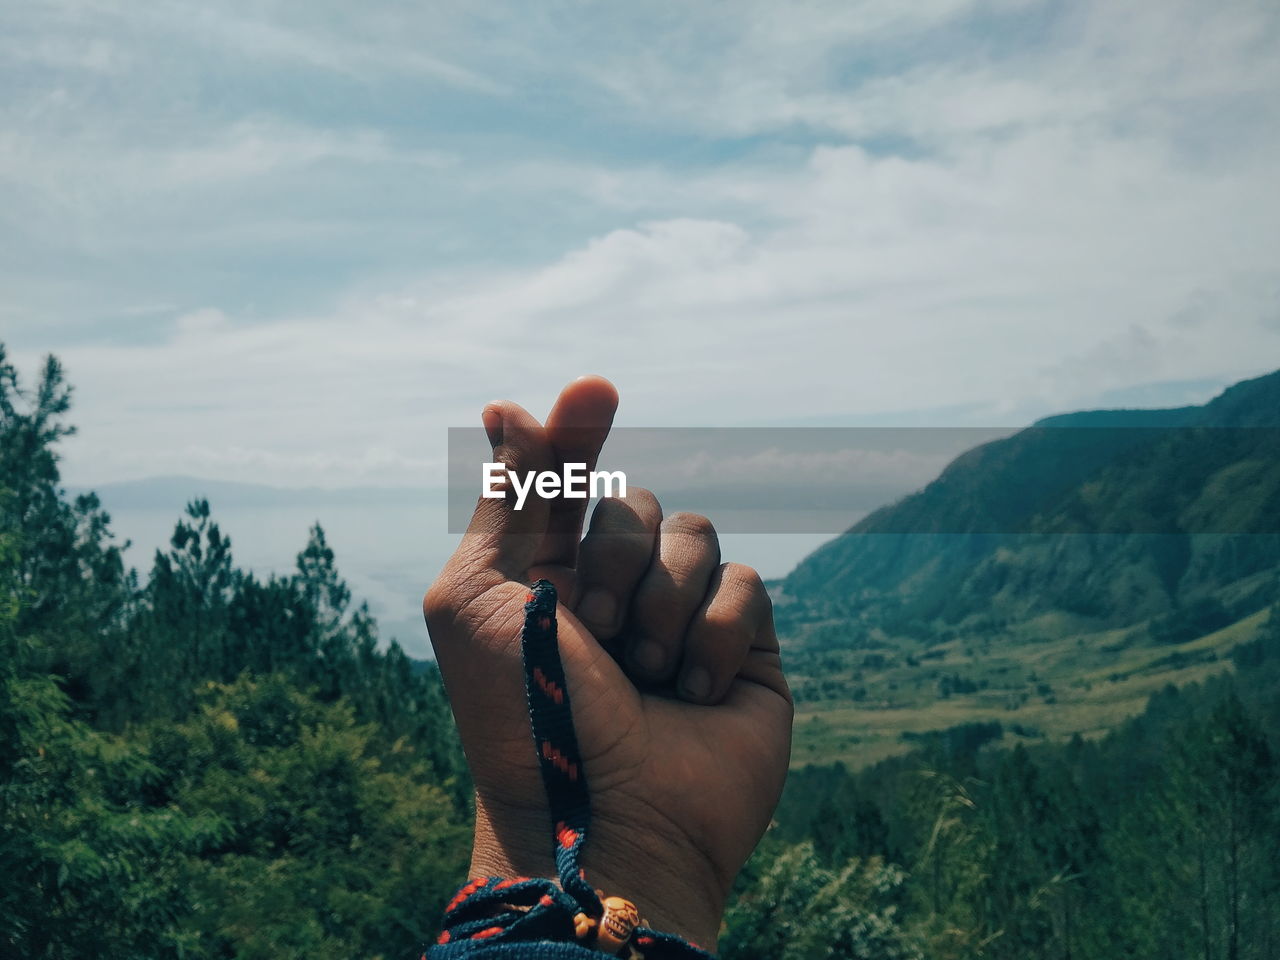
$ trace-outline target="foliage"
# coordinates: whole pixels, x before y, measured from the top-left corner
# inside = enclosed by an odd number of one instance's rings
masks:
[[[26,392],[0,346],[0,824],[0,956],[161,958],[409,956],[432,934],[440,909],[465,869],[469,791],[446,700],[434,669],[415,667],[396,645],[380,651],[376,627],[365,606],[354,607],[319,525],[312,529],[294,575],[261,581],[235,567],[230,543],[205,501],[192,502],[144,584],[125,568],[106,513],[92,494],[70,503],[58,486],[57,443],[73,432],[65,423],[71,396],[58,363],[50,357],[35,390]]]
[[[901,754],[856,771],[833,763],[793,770],[775,826],[740,878],[721,941],[725,958],[1005,958],[1262,960],[1280,949],[1280,620],[1272,540],[1236,537],[1001,542],[977,535],[948,539],[882,540],[820,551],[786,587],[800,601],[782,615],[817,639],[796,685],[866,716],[897,711],[918,724],[891,737]],[[470,805],[467,778],[438,673],[379,640],[369,609],[353,601],[320,525],[310,530],[293,574],[261,579],[236,567],[231,542],[205,501],[192,502],[144,579],[125,567],[107,515],[92,494],[70,503],[59,488],[57,454],[72,396],[56,360],[47,360],[35,390],[25,391],[0,349],[0,956],[27,960],[415,956],[465,866]],[[1163,494],[1136,472],[1121,435],[1099,463],[1045,450],[1040,436],[964,459],[928,502],[907,504],[921,523],[954,522],[967,497],[983,511],[1039,511],[1062,522],[1091,508],[1212,509],[1212,490],[1245,512],[1266,508],[1266,496],[1235,496],[1241,475],[1265,482],[1270,467],[1246,458],[1243,440],[1218,437],[1201,451],[1200,478]],[[1120,723],[1089,690],[1138,677],[1154,691],[1141,714]],[[1249,426],[1258,381],[1215,401],[1222,422]],[[1048,500],[988,483],[1026,469],[1057,483]],[[1120,616],[1124,596],[1141,615],[1085,644],[1079,619]],[[1016,723],[960,713],[966,699],[984,698],[1021,712]],[[1065,707],[1089,721],[1090,736],[1055,737]],[[1081,501],[1080,472],[1087,467],[1107,495]],[[1159,688],[1160,669],[1197,681]],[[1040,602],[1054,609],[1020,622]]]
[[[855,773],[837,766],[793,771],[779,814],[785,841],[837,845],[845,856],[882,855],[908,868],[899,922],[931,958],[1056,956],[1085,958],[1186,956],[1251,960],[1272,956],[1280,937],[1280,776],[1276,705],[1280,682],[1279,616],[1243,654],[1239,671],[1180,689],[1169,687],[1152,697],[1146,711],[1099,740],[957,750],[942,739]],[[881,822],[877,833],[833,829],[833,822]]]
[[[148,733],[150,751],[167,775],[154,789],[172,807],[207,811],[225,824],[224,834],[193,865],[194,914],[185,920],[209,955],[272,959],[281,955],[342,958],[370,955],[372,950],[406,956],[431,935],[438,919],[429,906],[445,902],[464,870],[468,836],[446,794],[431,782],[431,770],[401,742],[391,758],[381,754],[373,726],[359,724],[346,702],[324,703],[303,694],[278,674],[258,681],[244,677],[231,685],[210,684],[201,692],[199,712],[182,725],[157,727]]]
[[[876,858],[849,861],[835,869],[822,866],[811,842],[805,842],[785,849],[767,866],[757,882],[742,895],[728,913],[721,945],[723,960],[752,960],[767,957],[783,960],[822,960],[851,957],[866,957],[881,960],[916,960],[922,956],[900,927],[895,916],[898,908],[895,902],[906,876],[905,872]]]

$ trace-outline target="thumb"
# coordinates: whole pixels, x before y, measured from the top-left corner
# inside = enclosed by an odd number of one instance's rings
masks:
[[[506,495],[496,498],[481,495],[463,538],[449,563],[449,567],[462,567],[475,582],[473,587],[482,590],[505,580],[524,581],[547,534],[551,508],[550,502],[539,496],[531,481],[537,473],[554,468],[554,452],[543,425],[520,405],[510,401],[497,401],[487,405],[482,412],[482,419],[492,448],[491,462],[501,464],[505,472],[499,472],[502,482],[494,484],[495,490],[504,490]]]

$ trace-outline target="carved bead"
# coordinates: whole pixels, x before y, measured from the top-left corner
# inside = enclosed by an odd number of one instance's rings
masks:
[[[638,909],[633,903],[622,898],[610,896],[603,899],[604,909],[597,932],[597,948],[617,954],[626,944],[640,920]]]

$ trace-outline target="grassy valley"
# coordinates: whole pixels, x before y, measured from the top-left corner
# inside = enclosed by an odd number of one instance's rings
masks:
[[[925,733],[968,724],[998,724],[1002,744],[1098,736],[1142,710],[1151,694],[1168,685],[1182,686],[1230,669],[1230,652],[1263,629],[1280,580],[1280,373],[1235,385],[1205,406],[1161,411],[1092,411],[1049,418],[1011,437],[975,448],[955,460],[929,487],[881,509],[804,560],[790,576],[771,585],[799,709],[794,764],[845,762],[857,767],[912,750]]]
[[[1071,629],[1065,616],[1046,615],[992,639],[954,638],[931,646],[905,638],[886,638],[883,648],[793,654],[788,664],[798,701],[793,766],[841,761],[855,768],[914,750],[923,734],[969,724],[999,723],[1001,744],[1100,736],[1141,711],[1151,696],[1169,684],[1181,687],[1233,669],[1229,653],[1240,644],[1254,639],[1268,622],[1269,612],[1263,608],[1227,626],[1177,644],[1151,642],[1145,624],[1090,633]]]

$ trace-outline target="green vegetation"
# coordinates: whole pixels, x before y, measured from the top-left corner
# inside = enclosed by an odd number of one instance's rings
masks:
[[[56,443],[65,436],[69,394],[57,362],[49,360],[36,391],[27,395],[0,349],[0,821],[0,956],[22,958],[409,957],[433,934],[441,907],[463,874],[469,848],[469,790],[443,690],[434,671],[415,666],[396,645],[379,652],[375,625],[364,607],[353,607],[318,525],[300,555],[296,575],[261,581],[233,566],[230,545],[203,502],[192,503],[144,584],[124,568],[105,513],[91,495],[68,504],[57,487]]]
[[[1260,627],[1280,585],[1280,372],[1236,385],[1205,406],[1163,411],[1097,411],[1050,418],[1011,437],[983,445],[959,457],[928,487],[876,512],[804,560],[776,589],[779,625],[801,714],[795,758],[798,764],[841,760],[857,767],[909,749],[909,735],[969,723],[999,721],[1033,728],[1049,738],[1097,737],[1142,710],[1148,698],[1166,685],[1200,682],[1222,670],[1235,646],[1250,639]]]
[[[1142,711],[1151,696],[1171,684],[1183,687],[1233,668],[1232,651],[1258,635],[1268,622],[1269,612],[1264,607],[1223,628],[1174,645],[1150,639],[1142,627],[1051,637],[1044,617],[1027,636],[1009,632],[997,641],[952,639],[914,654],[839,650],[793,652],[787,661],[798,701],[794,766],[841,761],[855,768],[909,751],[916,736],[965,724],[1000,722],[1009,736],[1031,741],[1046,737],[1064,742],[1077,734],[1093,740]],[[922,645],[905,639],[899,646],[911,651]]]
[[[1106,411],[1061,417],[962,455],[924,490],[879,511],[805,560],[777,589],[779,621],[798,704],[793,773],[767,851],[812,842],[824,870],[888,861],[908,871],[893,905],[901,927],[929,957],[1271,957],[1280,945],[1280,786],[1276,762],[1280,723],[1280,430],[1280,373],[1236,385],[1205,407],[1166,411]],[[767,894],[759,879],[737,908]],[[883,910],[864,895],[863,912]]]
[[[1028,536],[846,538],[809,558],[784,585],[780,615],[799,698],[796,763],[774,826],[741,876],[721,941],[724,958],[1165,958],[1261,960],[1280,950],[1280,618],[1273,537],[1249,535]],[[145,577],[125,568],[107,516],[91,494],[69,502],[58,486],[57,454],[71,400],[59,366],[50,358],[34,391],[24,391],[0,349],[0,958],[416,958],[466,866],[471,812],[469,783],[437,671],[380,642],[368,609],[354,603],[318,524],[309,534],[293,575],[262,580],[241,569],[207,502],[192,502]],[[1045,469],[1064,480],[1048,499],[1003,498],[1038,524],[1083,490],[1123,482],[1104,502],[1151,505],[1163,494],[1117,442],[1116,449],[1051,456]],[[1274,462],[1238,446],[1210,452],[1172,501],[1203,511],[1225,496],[1236,523],[1264,517]],[[943,500],[909,503],[922,523],[976,501],[1023,469],[1040,470],[1041,439],[957,460]],[[1220,398],[1215,415],[1248,423],[1259,388],[1242,385]]]
[[[1141,714],[1094,741],[1075,736],[1064,744],[1020,736],[1013,747],[1002,746],[1010,731],[999,724],[971,724],[913,739],[918,749],[854,772],[841,763],[794,770],[766,849],[786,851],[801,842],[820,852],[817,866],[829,871],[889,862],[905,868],[907,879],[890,900],[898,925],[928,957],[1205,958],[1264,958],[1274,956],[1280,941],[1280,616],[1279,604],[1256,639],[1236,649],[1233,672],[1222,672],[1203,683],[1158,691]],[[768,897],[767,879],[749,886],[738,911]],[[863,909],[882,915],[874,899],[862,895]]]

